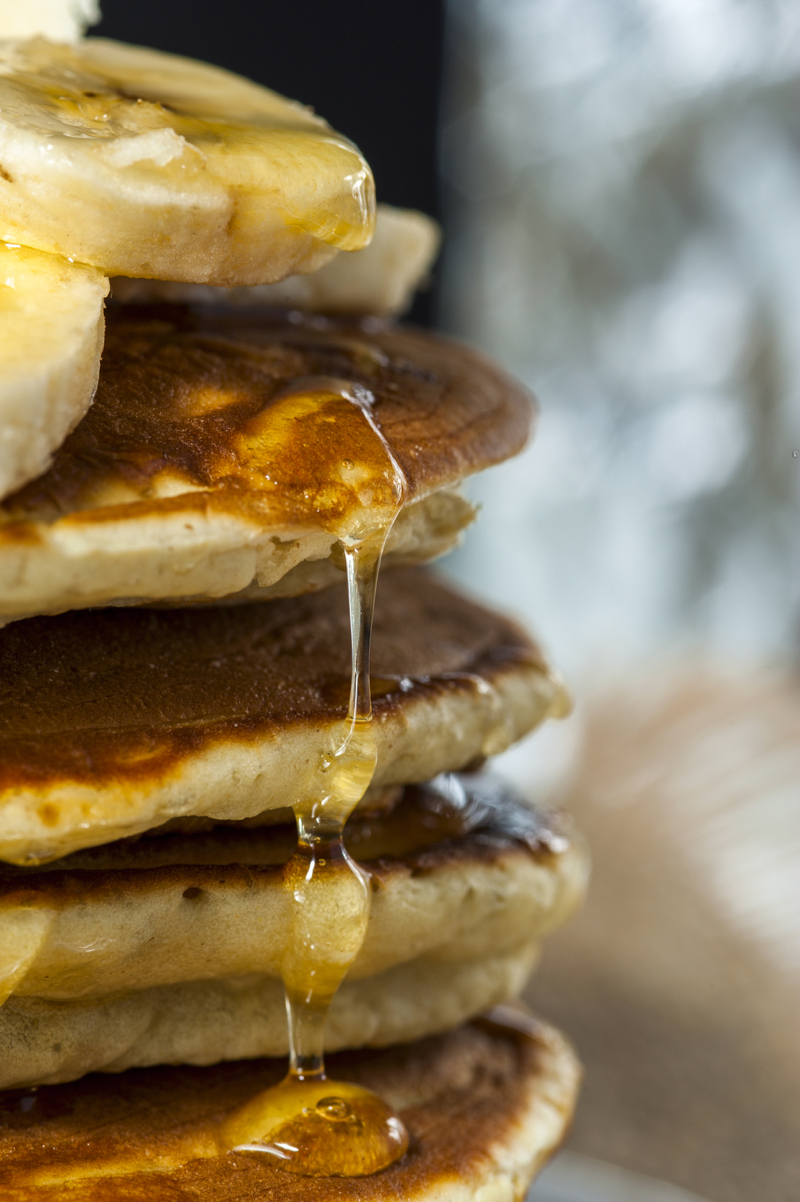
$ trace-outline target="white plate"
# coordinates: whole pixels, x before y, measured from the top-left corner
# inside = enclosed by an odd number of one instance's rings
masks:
[[[673,1185],[635,1174],[609,1164],[572,1153],[562,1153],[539,1177],[529,1193],[527,1202],[704,1202],[704,1200]]]

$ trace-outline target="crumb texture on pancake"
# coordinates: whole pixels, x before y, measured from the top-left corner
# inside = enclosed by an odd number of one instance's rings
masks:
[[[237,820],[294,803],[301,765],[317,762],[324,730],[345,717],[350,677],[349,620],[345,588],[298,598],[230,608],[154,611],[116,609],[29,620],[0,631],[0,670],[5,687],[0,702],[0,858],[16,863],[56,858],[71,851],[142,831],[184,814]],[[502,750],[547,717],[565,713],[564,687],[545,664],[537,647],[513,622],[479,606],[416,569],[402,569],[382,577],[373,635],[372,672],[379,757],[373,787],[420,782]]]
[[[521,1202],[532,1179],[566,1136],[580,1080],[580,1067],[572,1049],[558,1031],[540,1021],[518,1015],[508,1024],[474,1023],[444,1035],[378,1052],[346,1053],[331,1060],[334,1075],[371,1088],[398,1109],[412,1136],[408,1154],[380,1175],[355,1179],[309,1179],[284,1173],[256,1157],[216,1154],[215,1133],[225,1116],[261,1088],[279,1080],[284,1067],[282,1062],[252,1061],[203,1069],[163,1068],[131,1072],[117,1078],[95,1076],[80,1083],[23,1095],[7,1095],[0,1103],[0,1189],[7,1202],[215,1202],[223,1199],[253,1202],[503,1202]]]
[[[420,561],[449,547],[472,514],[470,507],[455,502],[429,520],[425,506],[432,493],[454,487],[467,476],[519,452],[528,437],[532,401],[523,388],[476,352],[433,334],[318,318],[291,320],[265,314],[212,315],[170,305],[139,311],[138,307],[110,309],[97,394],[91,410],[60,449],[50,470],[0,505],[0,618],[11,619],[96,605],[175,598],[224,597],[252,586],[272,588],[300,564],[329,559],[341,533],[357,522],[369,495],[362,469],[375,458],[374,433],[359,407],[343,399],[336,416],[337,444],[320,435],[318,412],[288,424],[275,417],[289,390],[326,380],[365,390],[373,400],[369,411],[406,477],[408,516],[390,552]]]

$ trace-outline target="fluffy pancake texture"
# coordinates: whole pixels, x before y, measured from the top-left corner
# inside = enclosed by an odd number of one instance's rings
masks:
[[[186,981],[224,979],[255,974],[278,976],[290,925],[291,897],[281,871],[296,843],[296,830],[287,825],[247,830],[235,827],[202,834],[153,836],[75,854],[42,870],[4,868],[0,873],[0,996],[37,997],[55,1001],[97,997]],[[583,895],[587,857],[552,816],[536,815],[489,779],[445,777],[429,786],[409,790],[391,812],[353,819],[347,829],[347,849],[370,873],[372,891],[369,928],[349,978],[359,980],[420,957],[454,964],[512,952],[537,940],[566,919]],[[331,922],[336,922],[335,897],[330,898]]]
[[[224,1118],[261,1088],[280,1079],[284,1062],[250,1061],[202,1069],[160,1068],[128,1073],[123,1078],[91,1077],[77,1084],[6,1097],[0,1130],[0,1186],[9,1202],[56,1202],[174,1202],[218,1202],[219,1198],[276,1202],[384,1202],[402,1199],[407,1202],[521,1202],[531,1179],[566,1136],[581,1073],[574,1052],[556,1030],[519,1013],[497,1012],[494,1017],[433,1038],[379,1052],[344,1054],[331,1059],[332,1073],[372,1089],[398,1109],[412,1136],[408,1154],[380,1175],[353,1179],[309,1179],[284,1173],[249,1155],[218,1155],[214,1136]]]
[[[0,1009],[0,1089],[64,1081],[98,1070],[113,1071],[159,1063],[211,1064],[220,1060],[286,1054],[287,1036],[279,963],[286,937],[288,899],[280,870],[294,845],[290,828],[278,826],[245,830],[235,825],[193,835],[160,833],[74,854],[44,869],[5,869],[0,880],[0,982],[8,999]],[[493,778],[469,774],[443,777],[423,787],[407,789],[391,810],[350,820],[346,845],[371,876],[371,913],[364,946],[333,1003],[326,1030],[326,1047],[336,1049],[404,1042],[456,1026],[491,1005],[519,995],[535,962],[542,937],[569,917],[586,890],[586,851],[557,816],[533,812]]]
[[[37,998],[11,997],[0,1010],[0,1033],[4,1050],[0,1089],[70,1081],[94,1071],[116,1072],[137,1067],[175,1063],[204,1065],[259,1056],[285,1056],[287,1051],[286,1011],[282,983],[259,973],[216,980],[189,981],[86,1000],[55,1002]],[[510,951],[452,963],[423,955],[372,977],[344,982],[334,997],[326,1023],[326,1049],[383,1047],[451,1029],[492,1005],[520,996],[538,958],[540,942],[533,940]]]
[[[110,603],[226,596],[257,588],[301,592],[315,585],[313,566],[336,556],[339,538],[359,529],[388,487],[386,441],[407,482],[406,506],[398,521],[387,557],[418,561],[450,547],[474,511],[451,491],[463,478],[520,451],[528,435],[532,412],[530,397],[519,385],[475,352],[440,337],[414,331],[292,315],[214,313],[174,306],[143,310],[132,306],[110,311],[96,400],[87,416],[65,442],[49,472],[6,500],[0,511],[0,619]],[[343,388],[356,389],[370,412],[342,397],[306,404],[297,398]],[[285,579],[293,569],[300,573],[294,586]]]
[[[0,637],[0,858],[16,863],[50,859],[189,815],[236,820],[295,803],[306,771],[315,766],[332,730],[344,719],[349,692],[350,640],[346,589],[336,588],[298,598],[224,608],[150,611],[117,609],[36,619],[8,626]],[[471,602],[418,569],[402,569],[382,576],[373,634],[372,673],[378,759],[372,789],[426,780],[503,749],[550,715],[564,714],[568,703],[562,685],[547,667],[538,648],[514,623]]]

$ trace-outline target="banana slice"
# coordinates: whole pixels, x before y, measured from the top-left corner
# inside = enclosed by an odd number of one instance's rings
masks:
[[[0,496],[4,496],[47,469],[55,451],[89,408],[97,382],[104,335],[103,298],[108,294],[108,281],[97,269],[73,263],[59,257],[22,247],[0,244]]]
[[[87,27],[101,19],[97,0],[23,0],[0,0],[0,38],[26,38],[39,34],[55,39],[73,41],[83,34]]]
[[[378,204],[374,238],[367,248],[351,254],[340,255],[312,275],[294,275],[277,284],[223,289],[207,285],[123,278],[112,280],[113,299],[131,303],[161,301],[239,305],[269,305],[313,312],[368,314],[381,316],[398,315],[409,307],[415,291],[425,280],[440,245],[440,229],[435,221],[421,213]]]
[[[374,227],[374,186],[370,169],[356,148],[310,111],[230,72],[188,59],[101,39],[89,39],[72,46],[35,38],[25,42],[0,42],[0,237],[97,265],[107,274],[233,286],[275,282],[292,273],[315,271],[340,250],[356,250],[369,243]]]

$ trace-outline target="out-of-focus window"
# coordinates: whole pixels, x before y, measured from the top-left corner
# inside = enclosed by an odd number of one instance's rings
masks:
[[[525,456],[476,483],[474,494],[486,504],[487,519],[469,538],[450,570],[535,623],[572,676],[589,666],[620,664],[667,645],[697,646],[742,658],[783,653],[794,644],[800,593],[800,337],[800,8],[794,0],[453,0],[450,6],[450,50],[441,151],[448,234],[442,300],[443,326],[491,351],[535,389],[544,409],[537,438]]]

